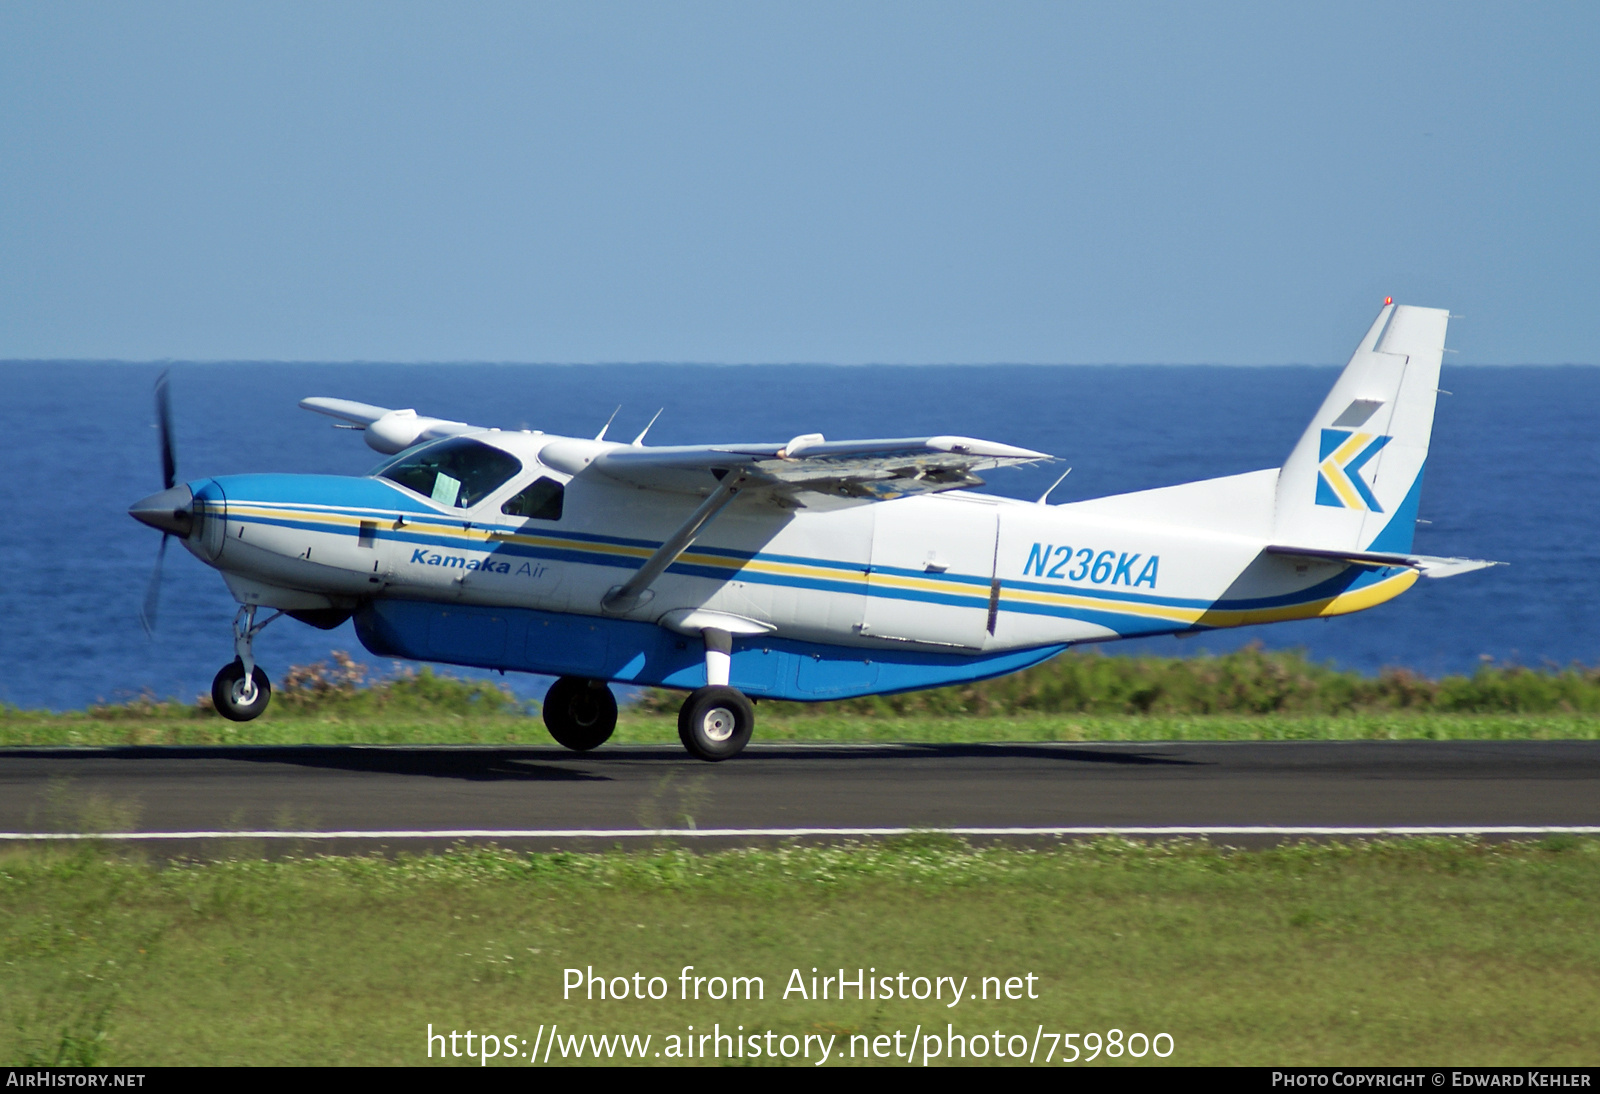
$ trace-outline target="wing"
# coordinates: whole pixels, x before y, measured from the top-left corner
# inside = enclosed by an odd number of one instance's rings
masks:
[[[464,423],[417,415],[414,409],[394,410],[350,400],[322,397],[308,397],[299,402],[300,407],[333,417],[363,428],[368,445],[381,453],[394,454],[420,442],[476,431],[482,428]]]
[[[765,489],[781,503],[794,508],[804,504],[793,496],[807,491],[840,497],[883,500],[982,484],[974,470],[1049,459],[1044,454],[1012,446],[957,436],[828,442],[818,433],[795,438],[785,445],[767,444],[645,448],[633,445],[596,446],[596,442],[554,441],[539,453],[541,461],[559,467],[565,462],[575,475],[587,471],[645,488],[708,494],[698,507],[626,582],[608,591],[601,603],[604,610],[618,614],[633,611],[651,596],[650,586],[737,495],[751,489]]]
[[[916,493],[927,493],[983,485],[976,471],[1049,459],[1049,455],[1013,446],[961,436],[833,441],[814,434],[798,437],[785,444],[767,444],[665,447],[616,446],[594,456],[589,467],[603,475],[639,486],[659,489],[703,491],[709,476],[719,479],[729,472],[743,471],[752,482],[784,495],[808,491],[841,497],[886,500]]]
[[[751,484],[787,496],[809,491],[839,497],[877,500],[984,485],[975,471],[1052,459],[1046,454],[986,440],[960,436],[828,441],[820,434],[807,434],[779,443],[647,447],[556,437],[540,453],[542,462],[574,475],[586,469],[635,486],[703,495],[730,472],[743,472]],[[478,431],[481,427],[343,399],[312,397],[301,400],[300,406],[363,428],[370,447],[393,454],[421,441]]]

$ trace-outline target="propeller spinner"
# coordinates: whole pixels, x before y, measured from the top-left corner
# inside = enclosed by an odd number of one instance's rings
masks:
[[[188,485],[177,485],[176,462],[172,436],[168,372],[164,371],[157,380],[155,387],[156,413],[159,432],[164,489],[137,502],[129,509],[130,515],[141,522],[164,532],[155,566],[148,584],[139,619],[148,634],[154,633],[163,568],[169,539],[173,535],[188,536],[193,528],[193,495]]]

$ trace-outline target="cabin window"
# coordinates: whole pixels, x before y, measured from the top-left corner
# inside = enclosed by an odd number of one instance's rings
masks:
[[[564,493],[564,485],[547,477],[539,477],[502,505],[502,512],[507,515],[525,518],[555,521],[561,519]]]
[[[402,454],[394,460],[378,468],[375,474],[393,481],[437,502],[459,508],[471,508],[522,471],[520,460],[501,450],[468,438],[451,438]]]

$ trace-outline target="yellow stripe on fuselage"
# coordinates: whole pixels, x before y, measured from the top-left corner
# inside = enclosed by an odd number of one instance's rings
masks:
[[[765,560],[759,558],[743,559],[732,559],[722,556],[686,551],[679,560],[694,565],[723,568],[735,572],[746,572],[821,580],[850,582],[864,579],[866,575],[857,568],[838,568],[800,563]]]
[[[1059,593],[1012,589],[1002,584],[1000,606],[1002,612],[1007,602],[1033,603],[1052,607],[1075,608],[1152,618],[1183,624],[1192,624],[1199,621],[1206,609],[1109,600],[1063,592]]]
[[[1213,609],[1200,617],[1200,626],[1228,627],[1348,614],[1381,604],[1408,590],[1418,578],[1417,570],[1409,569],[1363,588],[1301,604],[1259,609]]]
[[[1163,621],[1179,626],[1229,627],[1349,614],[1388,601],[1413,586],[1418,572],[1409,569],[1363,588],[1301,603],[1256,609],[1196,608],[1103,599],[1069,590],[1057,592],[1016,589],[1002,585],[999,606],[1023,603],[1062,609],[1062,615],[1076,609]],[[486,549],[500,543],[645,560],[654,552],[650,547],[600,543],[554,536],[484,530],[467,531],[448,518],[419,517],[406,514],[404,528],[464,541],[462,549]],[[764,575],[846,583],[868,583],[868,574],[853,567],[835,567],[759,559],[736,559],[689,550],[678,559],[686,564]],[[363,518],[340,513],[229,503],[226,510],[230,516],[282,519],[286,517],[331,528],[359,526]],[[971,583],[948,579],[875,573],[869,578],[872,589],[982,596],[984,591]],[[1327,462],[1350,456],[1345,450],[1372,438],[1359,434],[1343,444]],[[1348,491],[1347,481],[1338,466],[1330,482]]]
[[[485,550],[501,543],[554,550],[573,551],[617,558],[648,559],[656,548],[519,532],[509,533],[497,529],[467,530],[460,528],[460,522],[448,518],[406,515],[402,527],[406,530],[458,541],[459,549]],[[863,580],[866,574],[854,567],[842,568],[711,555],[691,550],[685,552],[677,561],[736,572],[744,570],[773,575],[848,582]],[[232,517],[274,520],[291,519],[328,528],[357,528],[368,517],[295,508],[230,503],[225,511]],[[392,520],[384,519],[380,523],[392,524]]]
[[[394,525],[393,517],[388,513],[367,517],[336,512],[232,503],[228,503],[224,508],[224,514],[231,518],[255,518],[269,520],[291,519],[300,522],[322,525],[331,528],[358,528],[361,523],[372,523]],[[448,518],[428,517],[405,514],[402,527],[471,539],[487,539],[487,531],[475,534],[469,533],[460,527],[460,522]]]
[[[1409,569],[1363,588],[1301,603],[1254,609],[1196,608],[1108,601],[1069,593],[1053,593],[1011,589],[1002,586],[1000,606],[1003,611],[1007,603],[1030,603],[1068,609],[1075,608],[1168,621],[1177,624],[1220,628],[1348,614],[1388,601],[1410,588],[1418,578],[1416,571]]]

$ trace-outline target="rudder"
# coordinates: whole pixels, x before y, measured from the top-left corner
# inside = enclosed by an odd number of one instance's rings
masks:
[[[1411,550],[1423,472],[1432,429],[1448,315],[1446,310],[1386,304],[1280,471],[1275,502],[1275,539],[1281,544],[1319,548],[1406,553]]]

